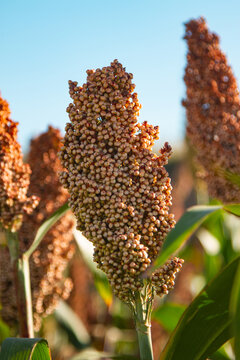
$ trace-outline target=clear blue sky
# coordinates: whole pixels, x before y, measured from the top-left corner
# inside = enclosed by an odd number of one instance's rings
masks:
[[[160,127],[160,142],[168,141],[174,146],[182,140],[184,133],[184,110],[181,106],[181,100],[184,96],[185,90],[182,78],[185,64],[186,45],[182,39],[184,32],[183,22],[201,15],[206,18],[211,29],[220,35],[222,48],[227,54],[236,76],[240,77],[240,2],[236,0],[205,0],[197,1],[177,0],[173,1],[159,0],[43,0],[0,0],[0,90],[3,96],[10,104],[13,119],[19,122],[19,140],[25,150],[31,137],[45,130],[49,123],[63,130],[68,119],[65,110],[69,102],[68,87],[68,79],[84,83],[86,78],[86,69],[106,66],[116,57],[134,76],[134,80],[142,107],[140,118]]]

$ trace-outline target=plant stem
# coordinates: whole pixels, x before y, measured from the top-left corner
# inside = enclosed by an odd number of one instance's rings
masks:
[[[135,295],[135,312],[134,316],[135,320],[135,324],[138,337],[140,353],[140,360],[153,360],[152,342],[151,337],[151,323],[152,297],[149,297],[145,294],[144,298],[138,291]]]
[[[28,257],[24,256],[19,257],[19,244],[18,237],[16,232],[6,231],[7,238],[7,242],[11,258],[14,276],[14,283],[16,294],[18,312],[19,324],[19,328],[20,336],[28,338],[34,337],[32,309],[31,292],[30,280],[29,267]]]
[[[136,322],[136,328],[138,337],[140,353],[140,359],[143,360],[153,360],[152,342],[151,339],[151,325],[137,324]]]
[[[24,254],[18,261],[18,276],[21,283],[21,287],[24,293],[23,297],[24,297],[25,314],[27,326],[27,337],[31,338],[35,338],[34,337],[33,316],[32,307],[31,284],[30,281],[29,260]]]

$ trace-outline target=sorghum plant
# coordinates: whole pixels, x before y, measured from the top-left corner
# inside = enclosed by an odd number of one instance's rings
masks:
[[[45,316],[53,312],[60,298],[67,298],[72,288],[72,284],[70,279],[64,279],[63,273],[69,260],[73,256],[74,248],[72,242],[72,230],[74,223],[71,214],[67,213],[49,230],[44,239],[35,251],[30,259],[30,273],[33,301],[34,328],[37,332],[41,325],[41,319]],[[18,232],[19,244],[19,257],[30,247],[40,225],[56,210],[67,201],[68,194],[60,184],[58,176],[58,172],[62,170],[60,162],[57,155],[61,145],[61,138],[59,130],[49,127],[48,131],[33,140],[32,139],[28,160],[31,170],[30,182],[28,193],[37,195],[40,199],[39,204],[32,214],[24,214],[22,225]],[[18,300],[14,290],[14,274],[12,273],[9,253],[7,248],[0,250],[0,297],[2,305],[1,316],[6,322],[12,324],[17,321],[18,316],[17,311]],[[20,310],[23,315],[25,311],[23,306]]]
[[[35,330],[39,330],[41,322],[41,318],[52,313],[56,307],[60,298],[67,299],[72,288],[72,284],[70,278],[64,279],[63,273],[67,266],[68,262],[72,257],[74,252],[73,238],[72,231],[74,223],[71,213],[67,213],[50,229],[39,246],[34,252],[30,261],[30,268],[32,288],[33,305],[35,322]],[[62,186],[59,180],[59,173],[62,169],[59,159],[57,155],[61,147],[61,135],[59,130],[50,126],[47,131],[36,138],[32,140],[28,160],[32,173],[30,179],[29,193],[37,195],[40,200],[38,206],[31,215],[26,215],[19,233],[20,245],[23,251],[28,249],[40,225],[54,212],[68,200],[68,193]]]
[[[233,202],[240,202],[239,181],[234,181],[234,175],[240,175],[240,98],[236,80],[224,54],[221,50],[219,44],[219,37],[215,34],[210,32],[204,19],[200,18],[197,20],[191,20],[186,25],[186,31],[185,38],[188,44],[187,65],[184,79],[187,87],[187,98],[183,103],[187,111],[187,134],[191,142],[197,153],[197,159],[202,166],[204,171],[204,176],[207,182],[209,193],[212,197],[217,198],[226,203]]]
[[[146,121],[142,124],[137,123],[140,106],[132,79],[132,74],[127,73],[118,61],[114,60],[110,66],[100,69],[87,71],[87,82],[81,87],[75,82],[69,81],[70,95],[73,101],[67,109],[71,122],[67,124],[64,144],[61,150],[62,165],[66,170],[61,173],[61,181],[70,194],[69,204],[77,218],[77,227],[94,245],[94,258],[99,268],[106,273],[115,294],[130,306],[133,311],[140,342],[140,350],[142,358],[151,358],[151,347],[148,337],[153,296],[155,292],[160,296],[167,293],[174,285],[175,274],[179,271],[182,265],[182,259],[172,258],[145,281],[142,276],[158,255],[167,234],[175,225],[174,216],[168,211],[171,204],[171,190],[170,179],[164,167],[171,153],[171,147],[166,142],[158,157],[151,150],[154,142],[158,137],[158,127],[151,126]]]

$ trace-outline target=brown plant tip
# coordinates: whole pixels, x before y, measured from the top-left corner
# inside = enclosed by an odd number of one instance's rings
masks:
[[[0,97],[0,227],[14,231],[15,231],[21,226],[23,214],[26,213],[31,213],[38,203],[38,200],[35,194],[29,197],[27,195],[31,170],[28,164],[24,164],[21,148],[17,140],[17,126],[18,124],[10,119],[10,111],[8,103]]]
[[[59,299],[68,297],[72,288],[72,283],[69,278],[65,279],[64,272],[70,259],[72,258],[74,251],[72,231],[74,223],[71,213],[67,213],[50,229],[37,249],[30,258],[30,269],[35,330],[38,331],[41,325],[41,321],[42,317],[51,314],[57,306]],[[19,232],[20,249],[21,253],[29,248],[40,225],[55,211],[67,201],[68,197],[68,193],[62,186],[59,181],[58,173],[63,170],[57,155],[61,147],[61,136],[59,130],[49,127],[48,131],[31,141],[30,151],[28,160],[32,170],[29,192],[37,195],[40,199],[39,205],[31,215],[24,215],[22,227]],[[5,313],[9,313],[8,309],[3,307],[2,316],[5,320]],[[8,284],[10,289],[12,282],[12,278],[10,275]],[[0,252],[1,261],[4,254]],[[6,297],[7,292],[0,295]],[[5,321],[9,321],[9,317]]]
[[[76,82],[69,81],[70,96],[73,100],[67,109],[71,122],[66,125],[66,132],[63,146],[60,153],[62,165],[66,170],[61,173],[61,181],[70,194],[69,204],[76,216],[78,228],[94,245],[94,259],[100,268],[106,273],[116,295],[121,299],[127,302],[131,299],[133,292],[139,290],[143,287],[143,281],[141,275],[155,259],[161,248],[166,235],[175,224],[174,216],[168,212],[171,205],[171,190],[170,179],[164,167],[171,153],[171,146],[166,142],[158,157],[151,150],[154,142],[158,137],[158,126],[154,127],[145,121],[141,124],[137,123],[140,106],[137,95],[134,91],[135,86],[132,82],[133,75],[127,72],[118,61],[114,60],[110,66],[100,69],[87,71],[87,81],[82,87]]]
[[[183,103],[187,111],[187,134],[197,153],[197,158],[205,172],[204,176],[208,185],[209,193],[212,197],[217,198],[226,203],[240,201],[240,197],[239,184],[231,180],[230,174],[239,176],[240,170],[240,101],[237,83],[230,66],[228,65],[226,56],[220,49],[218,36],[208,30],[206,22],[202,17],[198,19],[189,21],[186,25],[186,29],[185,38],[188,44],[187,65],[184,78],[187,88],[187,96]]]

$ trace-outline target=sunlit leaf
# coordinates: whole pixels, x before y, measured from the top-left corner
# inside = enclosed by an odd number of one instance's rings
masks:
[[[37,338],[32,339],[22,338],[8,338],[2,343],[2,347],[0,355],[0,360],[51,360],[50,350],[46,340]]]
[[[185,311],[186,307],[185,305],[170,303],[165,303],[157,308],[157,309],[153,311],[152,315],[152,319],[156,320],[158,322],[163,326],[166,331],[171,332],[173,331],[177,324],[180,318],[184,311]]]
[[[228,212],[234,214],[232,215],[240,216],[240,204],[233,204],[229,205],[224,205],[224,210]]]
[[[233,283],[240,263],[240,256],[221,271],[199,294],[185,311],[170,338],[169,341],[161,355],[160,360],[204,360],[212,354],[226,342],[231,336],[231,317],[229,312],[229,308]]]
[[[30,248],[26,251],[24,255],[27,257],[30,257],[31,255],[36,249],[46,234],[57,221],[69,210],[68,203],[66,203],[62,206],[55,212],[45,221],[43,223],[39,228],[37,232],[33,242]]]
[[[194,206],[188,209],[176,224],[175,228],[172,229],[165,240],[159,256],[155,261],[153,266],[151,270],[152,271],[160,266],[164,264],[167,259],[180,248],[180,247],[193,233],[203,222],[207,217],[213,213],[221,210],[223,206]]]
[[[113,298],[112,291],[106,276],[98,273],[95,273],[94,276],[94,282],[97,290],[99,294],[102,298],[108,307],[109,306],[110,306],[112,302]]]
[[[74,234],[76,241],[80,251],[82,257],[85,263],[91,271],[92,273],[94,278],[94,282],[97,290],[107,306],[110,306],[112,302],[113,298],[112,291],[106,276],[104,272],[103,272],[97,268],[97,264],[93,261],[93,247],[91,243],[78,231],[75,231]]]
[[[231,360],[231,359],[226,353],[226,352],[220,350],[216,351],[212,356],[211,354],[211,360]]]

